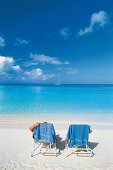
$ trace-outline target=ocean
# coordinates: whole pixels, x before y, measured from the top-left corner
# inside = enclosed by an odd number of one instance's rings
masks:
[[[52,85],[0,85],[0,115],[14,114],[14,115],[18,114],[19,115],[25,114],[26,115],[37,114],[35,115],[42,114],[75,114],[73,115],[80,114],[112,114],[113,112],[113,85],[62,85],[58,86]]]

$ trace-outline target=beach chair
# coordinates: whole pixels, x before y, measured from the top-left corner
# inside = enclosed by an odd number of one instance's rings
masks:
[[[89,154],[87,155],[91,157],[93,153],[91,149],[89,148],[87,142],[88,144],[88,139],[89,135],[90,127],[89,125],[76,125],[72,124],[74,125],[70,125],[68,131],[66,141],[66,147],[67,149],[72,148],[72,152],[71,153],[67,155],[67,157],[72,154],[74,153],[78,155],[77,156],[80,154]]]
[[[31,152],[31,156],[33,156],[37,154],[41,154],[40,153],[44,155],[51,155],[49,154],[57,156],[56,141],[56,136],[53,124],[51,123],[40,123],[40,126],[39,127],[35,127],[33,130],[33,136],[35,144],[34,143],[32,154]],[[37,150],[37,153],[34,152]]]

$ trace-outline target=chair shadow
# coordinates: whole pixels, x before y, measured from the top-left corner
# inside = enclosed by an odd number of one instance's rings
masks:
[[[58,138],[57,146],[56,144],[57,149],[59,149],[61,151],[65,149],[65,140],[61,140],[63,139],[58,135],[60,134],[56,135],[57,140]]]
[[[88,142],[87,144],[89,148],[93,151],[93,149],[97,147],[98,144],[99,146],[99,143],[95,142]],[[95,154],[96,153],[92,152],[92,156],[91,156],[92,158]],[[78,156],[83,157],[85,155],[80,155]],[[88,157],[86,154],[85,157]]]
[[[60,137],[59,133],[57,136],[56,134],[56,137],[58,140],[56,144],[56,147],[59,151],[57,156],[61,155],[63,153],[61,151],[65,150],[65,140],[61,140],[64,138]],[[88,145],[91,150],[92,150],[97,147],[98,144],[99,146],[99,143],[95,142],[88,142]],[[32,155],[35,156],[41,153],[36,153]],[[93,153],[92,153],[93,155],[92,156],[96,155]],[[51,156],[52,156],[52,155],[51,154]]]
[[[97,147],[98,144],[99,146],[99,143],[93,142],[88,142],[88,144],[89,148],[93,150],[93,149]]]

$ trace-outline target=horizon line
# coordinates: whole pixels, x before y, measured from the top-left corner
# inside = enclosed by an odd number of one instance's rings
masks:
[[[43,83],[45,84],[41,83],[0,83],[0,85],[57,85],[54,83]],[[113,85],[113,83],[62,83],[64,84],[60,84],[60,86],[63,85]]]

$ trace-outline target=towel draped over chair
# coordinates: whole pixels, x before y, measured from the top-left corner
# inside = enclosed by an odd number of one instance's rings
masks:
[[[67,145],[68,143],[69,147],[73,147],[75,145],[79,146],[86,145],[87,145],[88,139],[90,128],[90,126],[88,125],[70,125],[68,131],[67,136],[68,140],[66,142]]]
[[[40,126],[34,128],[33,131],[33,137],[36,144],[40,139],[41,139],[49,143],[53,144],[55,141],[56,136],[53,124],[51,123],[40,123]]]

